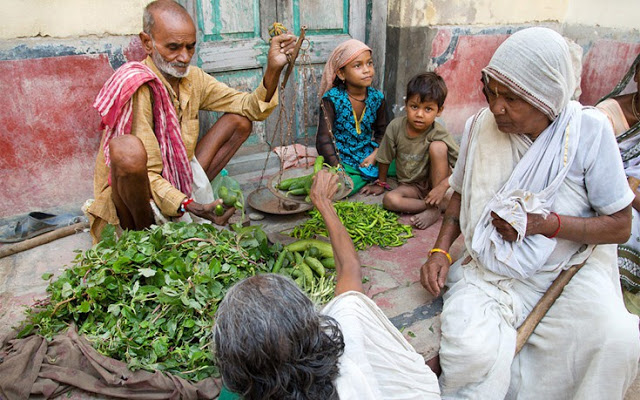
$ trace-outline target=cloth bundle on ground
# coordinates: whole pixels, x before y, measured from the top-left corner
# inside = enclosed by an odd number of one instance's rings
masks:
[[[133,372],[129,370],[123,362],[106,357],[98,353],[85,338],[78,336],[75,326],[71,326],[65,334],[58,335],[49,343],[42,336],[35,335],[22,339],[7,340],[0,350],[0,398],[14,400],[27,399],[32,395],[42,395],[46,398],[52,398],[75,388],[89,392],[118,398],[143,400],[182,399],[214,399],[220,392],[220,382],[213,378],[208,378],[195,383],[159,371],[151,372],[141,370]]]
[[[284,169],[301,167],[302,168],[308,167],[314,164],[315,159],[318,155],[316,148],[308,147],[296,143],[291,145],[277,147],[272,150],[277,154],[281,161]]]

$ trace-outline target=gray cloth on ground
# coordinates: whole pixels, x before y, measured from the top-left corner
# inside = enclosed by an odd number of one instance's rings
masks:
[[[118,398],[159,400],[164,399],[211,399],[217,397],[221,388],[220,382],[213,378],[207,378],[196,383],[159,371],[151,372],[140,370],[134,372],[129,370],[125,363],[99,354],[84,337],[79,336],[74,326],[71,326],[66,333],[59,334],[50,342],[41,336],[34,335],[21,339],[5,339],[0,350],[0,399],[28,399],[30,395],[41,395],[47,398],[53,398],[74,388],[97,394]]]

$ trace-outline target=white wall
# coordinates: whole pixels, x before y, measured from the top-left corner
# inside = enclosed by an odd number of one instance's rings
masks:
[[[640,29],[640,0],[570,0],[564,22],[568,24],[574,24],[625,29]]]
[[[390,25],[400,27],[416,27],[432,25],[491,25],[524,23],[538,21],[558,21],[566,12],[568,0],[389,0]]]
[[[543,22],[553,22],[627,29],[639,29],[640,0],[450,0],[389,0],[389,25],[396,27],[420,27],[432,25],[485,25],[492,26],[504,24],[517,24]]]
[[[136,34],[141,31],[142,19],[142,10],[149,0],[3,0],[3,11],[0,15],[0,39],[9,39],[40,36],[57,38],[74,37],[79,37],[91,35],[125,35]]]

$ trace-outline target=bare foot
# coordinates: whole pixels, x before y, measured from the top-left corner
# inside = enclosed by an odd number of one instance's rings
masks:
[[[426,363],[438,378],[441,374],[441,368],[439,360],[439,355],[437,355],[427,361],[426,362]]]
[[[415,228],[423,230],[427,228],[433,224],[439,219],[441,214],[440,210],[436,207],[437,208],[429,208],[424,211],[413,216],[410,221]]]

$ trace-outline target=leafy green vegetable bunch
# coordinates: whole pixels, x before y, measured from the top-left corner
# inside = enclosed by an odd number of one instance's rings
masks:
[[[283,250],[281,245],[270,246],[261,227],[236,228],[236,232],[220,231],[210,225],[171,223],[143,231],[126,231],[117,241],[112,229],[107,228],[101,242],[83,254],[78,254],[72,266],[48,286],[50,300],[27,310],[27,319],[19,335],[23,337],[35,332],[49,338],[65,329],[73,322],[99,352],[113,358],[125,361],[132,370],[141,369],[166,371],[196,382],[210,376],[218,376],[211,347],[211,335],[215,312],[227,289],[240,280],[258,273],[270,271],[275,261],[275,253]]]

